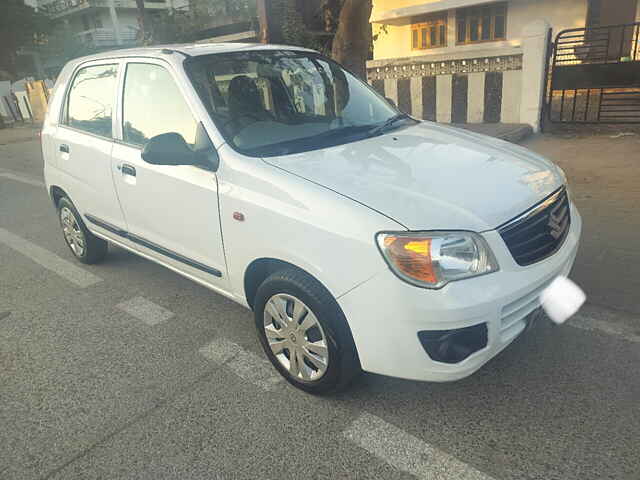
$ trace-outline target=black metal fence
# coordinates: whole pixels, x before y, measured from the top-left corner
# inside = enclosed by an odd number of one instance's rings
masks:
[[[548,120],[557,123],[640,123],[640,23],[564,30],[557,35],[551,60],[551,77],[548,91],[547,102]]]

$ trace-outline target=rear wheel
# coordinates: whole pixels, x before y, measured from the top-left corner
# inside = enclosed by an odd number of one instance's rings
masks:
[[[61,226],[66,244],[77,259],[86,264],[90,264],[97,263],[103,260],[107,253],[108,249],[108,243],[89,232],[71,201],[66,197],[62,197],[58,203],[58,213]]]
[[[308,392],[318,394],[333,392],[345,388],[361,370],[351,334],[341,309],[329,292],[317,281],[305,273],[292,267],[270,275],[258,289],[254,305],[255,321],[259,337],[266,354],[276,369],[293,385]]]

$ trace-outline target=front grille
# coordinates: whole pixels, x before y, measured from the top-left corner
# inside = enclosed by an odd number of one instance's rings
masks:
[[[551,279],[542,284],[516,300],[504,306],[501,310],[500,319],[500,338],[502,342],[508,341],[519,335],[526,327],[527,317],[535,310],[540,307],[540,295],[545,288],[551,283]]]
[[[555,253],[563,243],[570,229],[570,208],[568,196],[565,187],[561,187],[541,202],[517,217],[504,224],[497,229],[515,260],[519,265],[524,266],[532,264],[542,260]]]

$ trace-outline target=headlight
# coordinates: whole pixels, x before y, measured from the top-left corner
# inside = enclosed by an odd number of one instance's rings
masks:
[[[417,286],[436,289],[445,286],[448,282],[490,273],[498,270],[498,264],[485,240],[479,235],[471,232],[457,231],[439,231],[437,232],[380,232],[376,238],[379,249],[394,273],[402,279]]]

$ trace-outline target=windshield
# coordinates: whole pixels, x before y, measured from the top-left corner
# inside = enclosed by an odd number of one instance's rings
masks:
[[[197,91],[215,123],[230,144],[240,152],[254,156],[270,156],[296,153],[354,141],[381,133],[399,113],[370,87],[332,61],[318,54],[294,51],[250,51],[196,57],[186,62],[186,69]]]

